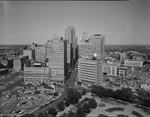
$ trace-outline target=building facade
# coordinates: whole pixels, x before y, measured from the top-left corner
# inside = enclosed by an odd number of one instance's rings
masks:
[[[125,66],[138,67],[142,67],[143,65],[143,61],[130,60],[124,60],[125,64],[124,62]]]
[[[75,26],[67,26],[67,29],[65,29],[65,39],[68,40],[70,48],[70,52],[67,53],[70,53],[70,68],[74,67],[73,66],[73,64],[75,53],[76,48],[77,50],[76,42],[77,44],[76,40],[77,42],[76,37],[76,31],[74,27]],[[68,50],[69,52],[69,49]],[[68,56],[69,58],[69,55]],[[67,62],[68,64],[68,61]]]
[[[24,82],[27,84],[34,84],[49,83],[51,80],[51,74],[50,76],[51,72],[50,69],[47,67],[24,67]]]
[[[80,81],[86,84],[97,84],[101,85],[103,81],[103,66],[102,68],[103,64],[102,66],[103,62],[101,60],[97,60],[87,59],[79,58],[78,61],[78,81]]]
[[[125,77],[129,77],[131,71],[131,67],[123,66],[119,66],[117,69],[117,75],[120,76]]]
[[[33,52],[30,48],[29,50],[23,50],[23,56],[28,56],[30,61],[33,57]]]
[[[46,58],[46,49],[43,45],[42,47],[36,47],[35,50],[35,61],[40,62],[44,62]]]
[[[104,49],[105,43],[105,37],[103,35],[99,34],[95,34],[90,36],[91,40],[91,44],[92,48],[91,46],[92,50],[92,53],[96,53],[97,55],[97,59],[104,59],[104,55],[105,47]]]
[[[144,60],[142,55],[133,55],[132,57],[134,61],[143,61]]]
[[[67,49],[67,41],[64,41],[62,37],[54,36],[51,41],[50,39],[47,44],[48,44],[47,47],[47,56],[49,60],[48,62],[49,66],[49,67],[51,70],[51,77],[53,82],[58,82],[63,83],[65,80],[66,76],[66,72],[67,66],[66,68],[67,62],[67,53],[66,55]]]
[[[83,58],[81,57],[85,56],[83,57],[88,56],[92,57],[92,51],[90,50],[92,50],[91,46],[92,48],[91,43],[90,34],[85,32],[83,32],[83,33],[78,40],[78,52],[79,58]]]
[[[104,63],[103,66],[103,73],[107,73],[107,75],[117,76],[117,69],[118,65],[110,64]]]
[[[21,63],[21,59],[19,58],[14,58],[13,65],[13,66],[14,71],[18,72],[21,71],[22,67]]]

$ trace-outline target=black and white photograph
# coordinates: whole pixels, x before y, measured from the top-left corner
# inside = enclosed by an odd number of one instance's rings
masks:
[[[150,0],[65,0],[11,0],[0,0],[0,117],[150,117]]]

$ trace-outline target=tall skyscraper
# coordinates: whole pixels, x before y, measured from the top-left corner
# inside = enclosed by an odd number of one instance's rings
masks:
[[[46,58],[46,48],[43,46],[39,47],[36,47],[35,50],[35,61],[40,62],[44,62]]]
[[[51,75],[52,81],[56,82],[60,82],[63,83],[67,75],[66,72],[67,74],[66,70],[67,68],[66,64],[67,66],[67,53],[66,55],[67,49],[67,41],[64,41],[62,37],[59,37],[55,35],[52,39],[48,41],[47,46],[47,57],[49,60],[48,62],[49,66],[50,70],[51,68]]]
[[[105,37],[103,35],[99,34],[94,34],[96,35],[92,35],[90,36],[91,40],[91,44],[92,48],[91,46],[92,51],[91,49],[92,53],[96,53],[97,55],[97,59],[102,59],[103,61],[104,57],[104,52],[105,48],[104,50],[105,45],[104,47],[105,43]]]
[[[65,29],[65,39],[68,40],[68,41],[70,45],[70,63],[71,69],[73,67],[73,63],[74,59],[73,58],[76,47],[75,44],[76,46],[76,31],[74,27],[75,26],[67,26],[67,29]]]

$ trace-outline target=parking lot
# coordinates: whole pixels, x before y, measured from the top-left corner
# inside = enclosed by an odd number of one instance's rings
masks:
[[[23,114],[28,113],[33,110],[36,109],[40,108],[40,107],[45,105],[46,104],[52,102],[50,101],[56,99],[57,95],[54,95],[55,92],[54,92],[50,90],[45,89],[45,90],[40,87],[36,88],[35,87],[31,85],[28,85],[22,84],[20,81],[21,85],[22,86],[18,86],[11,90],[8,90],[8,91],[5,95],[1,97],[0,102],[0,110],[1,114],[6,115],[19,114],[19,115]],[[59,95],[60,95],[59,91],[58,94]]]

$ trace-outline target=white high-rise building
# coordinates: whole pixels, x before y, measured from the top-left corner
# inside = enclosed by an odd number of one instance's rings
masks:
[[[67,62],[67,57],[65,51],[64,52],[65,48],[67,53],[67,44],[65,44],[63,43],[68,42],[66,41],[64,42],[63,38],[61,37],[59,37],[55,35],[52,39],[47,42],[47,57],[49,60],[48,65],[49,63],[49,67],[51,70],[51,77],[53,82],[59,82],[63,83],[65,78],[65,72],[66,74],[65,70],[66,68],[65,64],[66,66],[65,59]]]
[[[79,58],[78,61],[78,81],[80,81],[86,84],[96,84],[101,85],[103,81],[103,63],[100,59],[96,60],[95,58],[95,60],[90,58]]]

